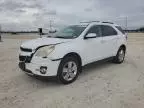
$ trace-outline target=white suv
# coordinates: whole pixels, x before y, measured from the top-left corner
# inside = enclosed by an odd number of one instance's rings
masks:
[[[126,42],[127,38],[121,27],[115,24],[107,22],[87,22],[76,25],[71,25],[63,29],[58,31],[53,37],[45,37],[32,40],[24,42],[20,47],[19,60],[20,60],[19,65],[19,66],[23,71],[29,75],[44,76],[56,76],[60,82],[64,84],[68,84],[76,80],[84,65],[97,61],[102,60],[109,58],[113,58],[114,63],[121,63],[124,61],[126,49]]]

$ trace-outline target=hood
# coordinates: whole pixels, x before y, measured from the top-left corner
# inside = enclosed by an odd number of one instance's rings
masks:
[[[40,38],[27,41],[22,44],[21,47],[26,48],[36,49],[37,48],[41,46],[55,44],[60,44],[61,43],[70,41],[72,39],[66,39],[56,38],[52,38],[42,37],[44,38]]]

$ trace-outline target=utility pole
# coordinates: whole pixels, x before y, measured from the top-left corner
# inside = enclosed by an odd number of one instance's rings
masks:
[[[50,31],[52,31],[52,20],[50,20]]]
[[[126,26],[125,30],[127,31],[128,23],[128,17],[126,15],[125,20],[125,28]]]
[[[2,42],[1,31],[1,24],[0,27],[0,42]]]

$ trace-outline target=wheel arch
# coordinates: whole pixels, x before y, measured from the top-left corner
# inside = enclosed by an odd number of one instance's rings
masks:
[[[65,57],[71,56],[75,57],[75,58],[79,60],[77,61],[81,64],[79,65],[82,66],[82,61],[81,56],[77,53],[75,52],[71,52],[66,54],[63,56],[63,60]]]
[[[126,45],[122,44],[119,48],[120,50],[120,48],[124,48],[124,49],[126,53]]]

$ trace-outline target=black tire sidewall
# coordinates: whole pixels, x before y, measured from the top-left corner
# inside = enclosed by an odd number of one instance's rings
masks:
[[[80,72],[81,67],[78,61],[75,57],[69,56],[67,57],[66,57],[63,59],[62,60],[60,63],[58,70],[58,74],[57,75],[58,81],[64,84],[69,84],[75,81],[77,78]],[[76,63],[77,67],[77,73],[74,79],[69,81],[67,81],[63,78],[62,73],[63,67],[65,64],[66,63],[70,61],[72,61]]]
[[[119,64],[122,63],[123,63],[123,62],[125,58],[125,52],[124,48],[120,48],[117,53],[116,57],[115,58],[115,62]],[[122,61],[119,60],[119,53],[122,49],[124,52],[124,57]]]

